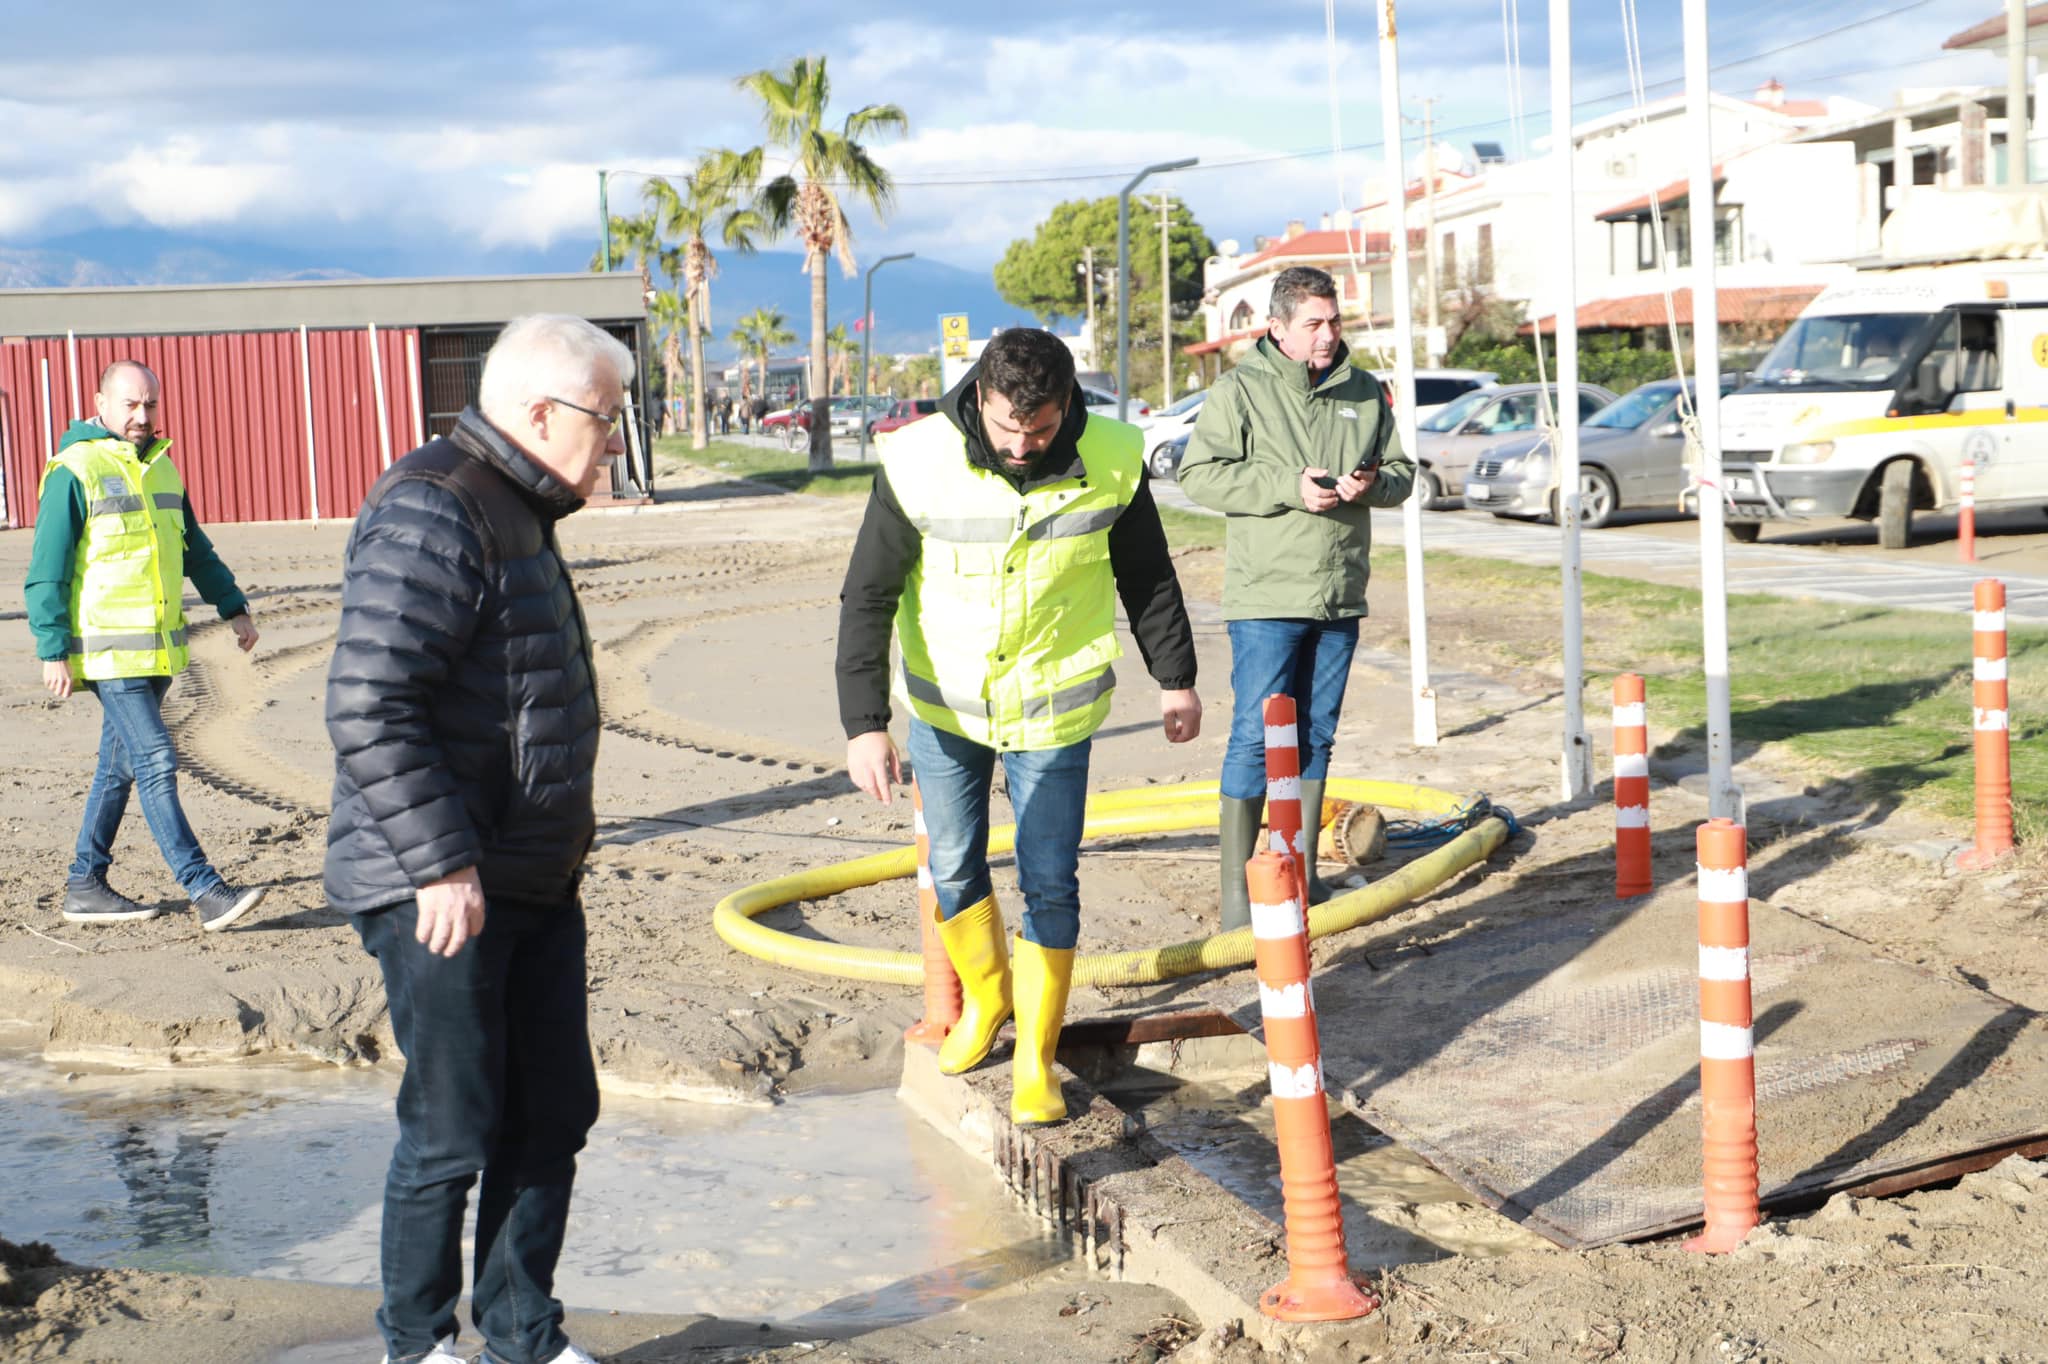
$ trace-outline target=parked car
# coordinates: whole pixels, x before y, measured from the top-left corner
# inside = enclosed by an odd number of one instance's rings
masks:
[[[1084,384],[1079,384],[1086,407],[1096,414],[1115,418],[1118,399],[1114,393]],[[1152,414],[1152,408],[1146,403],[1134,397],[1129,400],[1129,420],[1136,423]]]
[[[1169,406],[1146,417],[1137,423],[1145,433],[1147,468],[1154,474],[1164,476],[1170,472],[1169,468],[1161,466],[1168,445],[1178,436],[1183,436],[1190,431],[1206,397],[1206,389],[1185,395]]]
[[[887,396],[869,395],[864,405],[858,396],[833,399],[829,425],[834,437],[857,438],[863,425],[870,426],[886,414],[892,404]]]
[[[809,424],[809,409],[807,405],[800,407],[789,407],[773,410],[764,415],[756,425],[756,434],[779,436],[785,449],[794,449],[797,445],[806,441]]]
[[[1543,386],[1531,383],[1474,389],[1418,424],[1418,475],[1423,487],[1423,507],[1442,510],[1460,496],[1472,465],[1481,452],[1495,444],[1505,435],[1537,430],[1540,418],[1539,392]],[[1582,422],[1616,399],[1615,393],[1599,385],[1583,384],[1579,387],[1580,417]],[[1554,396],[1558,389],[1552,384],[1548,391]]]
[[[1179,467],[1184,457],[1192,432],[1191,424],[1175,435],[1162,442],[1147,459],[1147,471],[1150,476],[1177,480]]]
[[[1689,483],[1678,406],[1679,382],[1675,379],[1644,384],[1583,421],[1579,435],[1581,524],[1590,528],[1602,526],[1620,509],[1659,507],[1676,510]],[[1505,517],[1532,516],[1555,521],[1557,514],[1556,493],[1550,488],[1555,460],[1548,433],[1539,432],[1489,446],[1476,458],[1463,489],[1464,506]],[[1723,393],[1736,386],[1739,376],[1729,375],[1723,379]]]
[[[885,415],[874,422],[871,428],[871,435],[877,437],[907,425],[923,417],[937,412],[939,399],[900,399],[893,402]]]
[[[1497,387],[1499,375],[1495,372],[1466,369],[1438,369],[1416,369],[1415,374],[1416,420],[1421,422],[1464,395],[1477,389]],[[1375,369],[1372,373],[1392,392],[1394,387],[1395,371]]]

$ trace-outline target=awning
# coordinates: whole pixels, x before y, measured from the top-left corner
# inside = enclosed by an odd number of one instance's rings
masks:
[[[1731,287],[1717,290],[1718,315],[1721,322],[1791,322],[1822,290],[1822,285]],[[1579,308],[1577,326],[1582,331],[1642,329],[1660,327],[1667,323],[1663,294],[1647,293],[1586,303]],[[1674,309],[1678,325],[1689,326],[1692,321],[1692,290],[1688,287],[1674,290]],[[1535,329],[1548,336],[1556,331],[1554,313],[1522,325],[1518,331],[1525,336]]]

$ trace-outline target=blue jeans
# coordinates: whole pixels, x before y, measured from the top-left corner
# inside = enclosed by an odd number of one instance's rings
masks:
[[[132,788],[139,788],[145,821],[179,885],[194,898],[223,881],[208,861],[182,809],[177,790],[177,754],[161,715],[161,702],[172,681],[167,675],[94,680],[84,684],[96,693],[103,710],[100,750],[69,875],[74,880],[103,878],[112,862],[112,849]]]
[[[416,940],[417,902],[408,901],[357,916],[357,932],[382,969],[393,1031],[406,1065],[396,1104],[399,1130],[385,1189],[381,1242],[382,1303],[376,1317],[392,1361],[415,1359],[455,1332],[463,1274],[461,1245],[468,1190],[483,1176],[476,1221],[472,1316],[494,1359],[510,1364],[537,1364],[566,1349],[562,1306],[552,1293],[579,1152],[598,1114],[597,1083],[588,1034],[584,915],[574,899],[556,907],[489,904],[483,932],[452,959],[435,955]]]
[[[1264,701],[1271,695],[1288,695],[1296,701],[1302,777],[1308,780],[1325,779],[1359,630],[1358,618],[1341,620],[1273,619],[1230,620],[1227,625],[1232,647],[1233,720],[1220,783],[1222,796],[1235,799],[1263,797],[1266,790]]]
[[[1079,905],[1078,867],[1092,739],[1059,748],[1001,754],[1017,828],[1014,849],[1020,887],[1025,901],[1020,930],[1025,940],[1050,949],[1072,949],[1078,940]],[[990,825],[989,805],[996,751],[913,718],[907,748],[921,797],[928,833],[930,863],[942,919],[949,919],[992,893],[987,854]]]

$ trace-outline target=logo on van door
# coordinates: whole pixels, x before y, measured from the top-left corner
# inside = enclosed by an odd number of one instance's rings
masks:
[[[2035,363],[2039,367],[2048,368],[2048,333],[2034,337],[2032,345],[2032,352]]]
[[[1997,440],[1989,431],[1979,428],[1964,441],[1962,453],[1966,461],[1979,468],[1994,462],[1997,452]]]

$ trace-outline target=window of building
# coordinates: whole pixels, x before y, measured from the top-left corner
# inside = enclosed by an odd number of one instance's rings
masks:
[[[1480,224],[1477,230],[1477,280],[1482,283],[1492,283],[1494,278],[1493,236],[1492,224]]]
[[[1458,278],[1455,234],[1447,231],[1441,235],[1440,256],[1441,277],[1447,287],[1455,287]]]
[[[1247,301],[1240,300],[1230,313],[1227,328],[1231,331],[1240,331],[1248,329],[1254,325],[1254,313]]]

